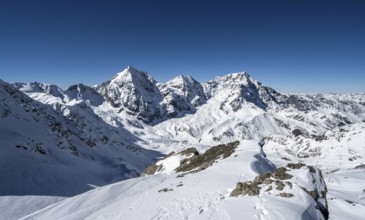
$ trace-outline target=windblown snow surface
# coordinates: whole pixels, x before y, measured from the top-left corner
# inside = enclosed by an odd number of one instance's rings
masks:
[[[111,80],[92,87],[81,84],[71,86],[65,91],[56,86],[39,83],[7,83],[0,80],[0,219],[200,219],[362,219],[365,205],[365,94],[283,94],[263,85],[246,73],[229,74],[201,84],[189,76],[181,76],[164,83],[158,83],[147,73],[128,67]],[[231,151],[227,152],[232,143],[240,143]]]
[[[274,191],[261,194],[255,197],[248,197],[230,198],[229,194],[235,186],[236,182],[249,180],[262,173],[270,171],[273,167],[260,153],[260,148],[255,141],[247,141],[240,144],[232,157],[217,161],[213,166],[201,172],[180,177],[175,173],[163,173],[129,180],[97,189],[64,201],[24,218],[25,219],[48,219],[52,218],[61,219],[248,219],[253,218],[286,219],[300,219],[304,214],[310,219],[319,218],[319,214],[315,212],[311,213],[311,208],[314,204],[305,192],[296,193],[295,197],[288,199],[276,195],[280,192]],[[286,192],[292,192],[299,189],[295,185],[292,189],[286,189]],[[305,181],[298,183],[305,185]],[[172,166],[174,163],[166,163]]]

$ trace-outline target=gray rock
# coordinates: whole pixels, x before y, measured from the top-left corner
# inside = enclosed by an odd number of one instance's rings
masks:
[[[239,182],[238,184],[237,182],[236,188],[231,192],[230,196],[232,197],[236,197],[240,195],[244,195],[253,196],[259,195],[259,194],[261,187],[258,186],[257,183],[253,182],[249,182],[245,183]]]
[[[290,198],[294,196],[293,194],[289,193],[282,192],[284,193],[279,193],[279,196],[286,198]]]
[[[302,163],[288,163],[287,166],[288,168],[295,169],[299,169],[304,166],[306,165]]]
[[[142,176],[152,175],[159,171],[163,169],[163,166],[162,165],[158,165],[154,164],[149,166],[141,173],[141,177]]]
[[[294,129],[293,131],[292,129],[292,134],[296,137],[303,134],[301,130],[299,129]]]
[[[362,165],[359,165],[353,168],[356,169],[365,169],[365,164],[360,164]]]
[[[235,149],[239,144],[239,140],[228,144],[215,146],[208,149],[204,154],[198,155],[194,154],[194,156],[185,159],[180,162],[180,166],[176,168],[176,172],[182,172],[193,171],[198,172],[207,168],[213,164],[214,162],[220,158],[224,159],[230,156],[231,156]]]
[[[263,184],[268,185],[274,182],[275,182],[276,186],[276,189],[281,190],[285,187],[285,185],[281,180],[289,179],[292,178],[292,175],[286,173],[287,169],[285,167],[281,167],[276,170],[275,171],[259,175],[252,181],[246,182],[247,183],[239,182],[238,182],[235,189],[231,192],[230,196],[235,197],[239,196],[240,195],[244,195],[255,196],[259,194],[261,187],[260,185]]]
[[[166,192],[173,191],[173,189],[164,188],[159,190],[157,191],[159,192]]]
[[[276,189],[280,191],[284,189],[285,185],[283,182],[278,180],[279,181],[275,181]]]
[[[284,180],[291,179],[293,176],[285,172],[288,170],[284,167],[282,167],[278,168],[274,173],[273,171],[272,177],[273,177],[280,180]]]
[[[307,166],[310,172],[312,173],[316,173],[316,169],[312,166]]]
[[[198,156],[199,154],[199,153],[196,148],[192,147],[193,148],[188,148],[178,153],[185,156],[189,156],[191,154]]]

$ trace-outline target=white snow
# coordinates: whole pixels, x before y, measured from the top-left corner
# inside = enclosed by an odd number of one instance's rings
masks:
[[[240,144],[233,156],[220,161],[207,169],[195,174],[188,174],[183,177],[177,177],[177,175],[158,174],[124,181],[93,190],[78,196],[65,200],[22,219],[110,219],[240,219],[245,216],[250,220],[257,216],[264,219],[298,219],[312,205],[306,193],[298,193],[292,198],[280,198],[273,193],[264,193],[258,197],[247,197],[231,198],[229,194],[237,182],[251,179],[258,175],[252,165],[257,163],[267,163],[263,160],[257,160],[257,155],[260,155],[260,148],[255,141],[247,141]],[[311,217],[318,215],[315,213],[307,213]],[[261,169],[260,173],[270,171]],[[167,192],[159,191],[166,188]]]

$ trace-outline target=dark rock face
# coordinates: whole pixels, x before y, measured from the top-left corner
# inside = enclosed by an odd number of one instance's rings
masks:
[[[292,129],[292,134],[296,137],[303,134],[301,130],[299,129],[294,129],[293,131]]]
[[[264,86],[262,86],[262,90],[259,91],[261,99],[266,103],[273,102],[282,105],[285,97],[276,91],[272,88]]]
[[[311,105],[309,101],[304,99],[304,98],[293,95],[291,95],[287,97],[287,103],[291,106],[292,106],[300,111],[307,112],[312,111],[310,110],[317,109]]]

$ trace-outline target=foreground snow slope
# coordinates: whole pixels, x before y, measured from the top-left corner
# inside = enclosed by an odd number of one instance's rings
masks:
[[[279,191],[275,190],[266,192],[262,191],[259,196],[242,196],[235,198],[229,196],[238,181],[247,181],[262,173],[271,171],[276,168],[263,156],[260,146],[255,141],[246,141],[239,144],[231,156],[224,159],[219,159],[211,166],[197,173],[186,173],[180,176],[176,173],[164,173],[132,179],[99,188],[63,201],[33,214],[21,219],[145,219],[253,219],[257,217],[264,219],[297,219],[301,217],[305,219],[319,219],[321,215],[315,207],[313,200],[304,190],[298,190],[299,186],[294,185],[292,190],[286,187],[284,191],[293,193],[295,197],[287,198],[278,196]],[[304,181],[292,180],[306,187]]]
[[[264,147],[268,157],[272,158],[275,164],[282,165],[288,162],[301,162],[318,167],[322,170],[328,189],[328,193],[327,197],[329,206],[330,219],[363,219],[363,212],[365,208],[365,122],[336,128],[328,131],[322,135],[311,138],[300,136],[294,139],[282,136],[272,136],[266,139]]]

